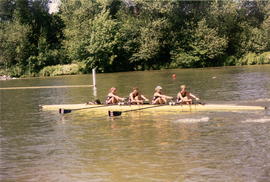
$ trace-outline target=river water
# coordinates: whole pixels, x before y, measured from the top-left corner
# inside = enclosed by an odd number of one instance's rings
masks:
[[[55,89],[0,90],[1,116],[0,138],[1,142],[0,155],[0,178],[2,182],[17,181],[24,181],[97,182],[165,182],[232,181],[241,182],[258,181],[263,182],[270,181],[270,111],[226,112],[172,113],[173,112],[163,113],[135,112],[123,113],[121,117],[109,118],[105,111],[103,115],[93,113],[75,112],[62,116],[54,112],[39,111],[38,105],[45,104],[81,103],[94,99],[92,88],[59,88]],[[150,98],[156,85],[161,85],[167,95],[175,96],[180,84],[187,84],[194,94],[200,97],[203,102],[232,104],[270,106],[270,65],[261,66],[171,70],[102,74],[97,74],[97,97],[103,101],[109,88],[113,86],[117,87],[119,96],[127,96],[132,87],[139,86],[144,95]],[[1,87],[22,86],[58,85],[69,85],[92,84],[92,75],[79,75],[62,77],[13,80],[0,82]],[[172,73],[177,75],[175,81],[171,77]]]

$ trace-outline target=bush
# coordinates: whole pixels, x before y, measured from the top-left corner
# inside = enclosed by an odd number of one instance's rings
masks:
[[[223,66],[232,66],[236,65],[237,62],[237,58],[233,56],[230,56],[226,57],[223,61]]]
[[[17,66],[12,66],[12,67],[8,69],[7,74],[8,75],[12,77],[19,77],[24,74],[24,72],[22,68],[23,67]]]
[[[258,64],[270,64],[270,52],[266,52],[261,54],[258,56]]]
[[[83,73],[83,72],[85,68],[85,64],[81,63],[74,63],[72,64],[60,65],[50,66],[44,67],[39,73],[40,76],[51,76],[66,75],[70,75],[79,74]]]
[[[68,62],[64,62],[65,59],[66,61],[66,57],[64,55],[63,51],[61,50],[53,49],[55,50],[46,50],[45,52],[41,52],[36,56],[30,56],[27,61],[31,67],[28,67],[28,69],[30,68],[29,72],[37,73],[42,69],[45,67],[50,65],[65,64],[70,63]]]
[[[5,69],[0,67],[0,75],[6,75],[6,73]]]
[[[172,51],[172,61],[169,66],[169,68],[183,68],[198,67],[197,65],[199,64],[200,58],[196,56],[191,55],[182,51]]]
[[[249,53],[247,54],[243,57],[238,60],[237,65],[253,65],[257,63],[257,57],[256,53]]]
[[[255,53],[249,53],[247,54],[243,57],[237,61],[237,65],[247,65],[264,64],[270,64],[270,52],[266,52],[258,55]]]

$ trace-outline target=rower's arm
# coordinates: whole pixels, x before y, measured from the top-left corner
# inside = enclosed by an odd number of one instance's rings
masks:
[[[150,101],[143,95],[140,96],[146,101]]]
[[[163,95],[159,93],[155,93],[154,96],[156,96],[167,99],[172,99],[174,98],[166,95]]]
[[[200,100],[200,99],[191,93],[190,92],[190,96],[196,100]]]
[[[182,100],[184,99],[181,93],[178,93],[177,95],[177,99],[181,98],[179,99]]]
[[[134,102],[135,101],[133,97],[132,93],[130,93],[129,98],[131,102]]]
[[[159,95],[162,97],[166,99],[173,99],[173,97],[165,95]]]
[[[124,101],[124,98],[122,98],[116,95],[113,94],[109,95],[117,99],[118,100]]]

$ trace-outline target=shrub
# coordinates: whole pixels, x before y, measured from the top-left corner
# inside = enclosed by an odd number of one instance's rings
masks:
[[[258,55],[255,53],[249,53],[247,54],[243,57],[237,61],[237,65],[247,65],[264,64],[270,64],[270,52],[266,52]]]
[[[172,61],[169,66],[169,68],[184,68],[197,67],[198,63],[199,63],[200,59],[199,57],[191,55],[180,50],[181,51],[174,51],[170,54],[172,54]]]
[[[236,65],[237,61],[237,58],[233,56],[229,56],[225,58],[223,62],[223,65],[226,66],[231,66]]]
[[[241,58],[237,61],[237,65],[252,65],[256,63],[257,62],[256,59],[256,53],[249,53],[247,54]]]
[[[266,52],[261,54],[258,56],[258,64],[270,64],[270,52]]]
[[[10,75],[12,77],[19,77],[24,74],[24,73],[23,69],[19,66],[12,66],[12,67],[8,69],[7,74],[8,75]]]
[[[44,67],[39,73],[40,76],[51,76],[66,75],[70,75],[79,74],[83,72],[85,68],[85,64],[81,63],[75,63],[71,64],[61,65],[50,66]]]

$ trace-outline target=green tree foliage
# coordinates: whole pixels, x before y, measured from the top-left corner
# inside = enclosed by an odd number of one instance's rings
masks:
[[[141,1],[139,0],[135,2],[127,1],[130,3],[126,3],[124,7],[127,10],[118,15],[118,19],[122,22],[120,30],[125,30],[124,32],[120,31],[121,37],[123,37],[127,40],[123,43],[126,54],[130,62],[133,66],[133,69],[158,69],[166,64],[167,64],[169,56],[170,49],[169,49],[171,41],[172,35],[170,35],[170,31],[171,25],[169,18],[169,13],[173,7],[173,3],[168,1],[167,2],[157,1],[153,4],[152,2],[148,1]]]
[[[38,72],[43,66],[58,64],[62,62],[62,55],[60,55],[61,49],[61,44],[63,37],[62,29],[64,26],[63,22],[58,15],[50,15],[48,12],[48,0],[14,0],[10,1],[2,0],[0,2],[1,33],[0,35],[2,44],[1,63],[5,62],[5,67],[10,68],[13,66],[18,66],[21,73],[17,73],[20,74]]]
[[[117,22],[111,18],[110,13],[104,8],[100,10],[101,4],[88,1],[81,1],[80,3],[77,1],[69,1],[61,10],[63,11],[62,15],[64,19],[69,17],[69,22],[66,26],[65,31],[64,31],[66,39],[64,43],[69,59],[75,61],[81,61],[86,63],[86,72],[89,72],[93,68],[97,67],[99,71],[104,72],[113,71],[111,67],[113,64],[116,56],[113,51],[117,43]],[[76,8],[71,12],[69,12],[72,8]],[[72,16],[69,16],[72,12]]]
[[[164,47],[166,43],[165,40],[165,30],[164,30],[166,26],[163,26],[167,23],[165,19],[157,19],[157,20],[150,22],[145,26],[140,28],[140,34],[137,40],[139,45],[137,50],[132,56],[130,61],[137,62],[137,65],[140,65],[147,68],[153,68],[158,65],[160,64],[160,54],[162,53],[163,45]]]
[[[0,0],[0,20],[2,21],[6,21],[12,19],[12,15],[14,10],[15,2],[14,0]]]
[[[224,37],[219,37],[217,30],[213,28],[209,28],[207,24],[205,18],[204,20],[199,21],[197,27],[189,32],[190,38],[188,39],[189,41],[184,44],[177,46],[175,50],[172,51],[172,56],[173,62],[171,63],[172,67],[198,67],[211,66],[216,65],[214,61],[216,61],[218,57],[222,56],[227,46],[227,41]]]
[[[268,57],[270,50],[270,1],[254,0],[225,0],[190,1],[178,0],[167,1],[155,0],[150,1],[140,0],[61,0],[60,12],[49,14],[48,0],[0,0],[0,39],[1,43],[0,64],[2,68],[13,68],[18,75],[28,73],[36,75],[40,70],[46,70],[46,75],[50,72],[58,72],[51,75],[63,73],[52,69],[61,70],[63,64],[77,65],[82,64],[79,71],[69,71],[73,74],[77,72],[90,72],[91,68],[97,67],[98,71],[103,72],[188,67],[197,67],[252,64],[263,64],[269,62]],[[59,66],[45,68],[52,65]],[[70,72],[63,71],[65,75]]]
[[[270,3],[269,3],[264,6],[265,18],[261,25],[262,26],[258,28],[261,28],[259,29],[263,31],[263,37],[267,43],[266,50],[268,50],[269,52],[270,48]]]
[[[114,49],[117,44],[116,33],[117,35],[117,24],[114,20],[110,19],[109,12],[108,12],[104,10],[97,16],[93,19],[89,28],[90,33],[89,31],[90,36],[88,38],[86,46],[87,57],[84,62],[85,62],[88,69],[96,67],[101,71],[103,72],[114,71],[110,68],[114,63],[115,59],[118,55],[114,55]]]
[[[0,27],[0,63],[6,69],[15,65],[20,66],[25,65],[27,60],[30,49],[29,48],[30,44],[27,37],[30,32],[30,27],[26,25],[21,25],[18,20],[17,22],[16,20],[12,22],[1,22]],[[22,74],[22,72],[21,71],[18,75]]]

